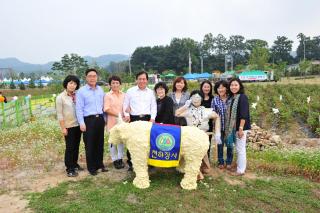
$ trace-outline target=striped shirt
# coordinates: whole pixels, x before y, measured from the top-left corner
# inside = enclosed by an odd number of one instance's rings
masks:
[[[228,104],[230,99],[228,98],[225,103],[219,96],[215,96],[212,101],[211,108],[220,116],[221,120],[221,131],[224,131],[225,129],[225,123],[226,119],[227,107]]]

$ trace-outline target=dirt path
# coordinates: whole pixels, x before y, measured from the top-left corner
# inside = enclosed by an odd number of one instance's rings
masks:
[[[30,170],[26,171],[16,170],[6,171],[0,174],[0,186],[4,193],[0,195],[0,213],[8,213],[31,212],[31,210],[27,209],[28,204],[27,200],[23,198],[23,194],[30,192],[42,192],[50,188],[54,187],[63,182],[70,181],[77,181],[81,180],[85,178],[89,175],[87,171],[83,171],[79,172],[79,176],[74,178],[70,178],[66,176],[63,163],[60,163],[53,168],[50,172],[46,172],[38,170]],[[105,173],[100,173],[94,178],[98,178],[104,176],[110,180],[115,181],[120,181],[124,179],[127,175],[127,169],[116,170],[110,165],[108,165],[109,171]],[[111,162],[106,163],[110,164]]]
[[[28,212],[33,212],[29,209],[27,209],[28,201],[22,195],[29,192],[42,192],[49,188],[54,187],[63,182],[68,181],[79,181],[89,176],[88,171],[80,171],[78,177],[72,178],[67,177],[64,170],[64,164],[60,163],[53,168],[50,172],[42,172],[37,170],[19,171],[7,171],[6,175],[0,175],[1,181],[1,187],[4,187],[5,193],[0,196],[0,213],[15,212],[13,213]],[[221,170],[213,166],[209,175],[210,177],[215,179],[221,177],[230,185],[246,186],[243,178],[252,180],[259,178],[256,174],[249,171],[241,178],[231,176],[229,171],[225,170]],[[110,159],[107,164],[109,172],[99,174],[92,178],[100,178],[103,176],[112,181],[118,182],[125,179],[128,175],[126,168],[119,170],[113,169]],[[157,172],[161,172],[161,169]]]

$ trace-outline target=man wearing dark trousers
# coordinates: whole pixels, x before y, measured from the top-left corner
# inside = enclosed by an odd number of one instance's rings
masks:
[[[157,112],[157,106],[156,101],[153,90],[152,90],[147,87],[148,81],[148,74],[144,71],[140,71],[136,76],[136,80],[137,86],[130,88],[127,92],[125,96],[124,104],[123,108],[126,122],[143,121],[147,121],[154,122]],[[127,153],[128,160],[127,162],[129,167],[128,171],[133,171],[130,152],[128,150]]]
[[[98,74],[95,69],[88,69],[85,74],[86,74],[86,80],[87,84],[80,89],[76,95],[76,113],[80,128],[83,133],[83,138],[85,145],[87,168],[91,175],[97,175],[97,172],[100,168],[102,172],[108,171],[105,167],[103,163],[104,145],[104,130],[105,122],[103,114],[103,108],[104,92],[101,87],[97,85]]]

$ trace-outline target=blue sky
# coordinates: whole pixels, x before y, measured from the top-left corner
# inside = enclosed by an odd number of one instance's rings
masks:
[[[320,35],[320,1],[316,0],[269,0],[265,1],[259,0],[109,0],[5,0],[0,0],[0,58],[16,57],[23,61],[33,63],[45,63],[49,61],[59,60],[66,53],[76,53],[83,55],[98,56],[104,54],[118,53],[123,54],[131,54],[139,46],[167,45],[173,37],[189,37],[201,42],[204,35],[208,33],[215,35],[220,33],[226,36],[239,34],[249,38],[260,38],[268,41],[271,46],[277,35],[285,35],[294,41],[295,49],[297,45],[296,35],[301,32],[308,36]]]

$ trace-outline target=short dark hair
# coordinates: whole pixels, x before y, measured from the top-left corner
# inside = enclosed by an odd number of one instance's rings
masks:
[[[212,95],[212,88],[213,88],[212,84],[209,80],[205,80],[201,83],[200,87],[200,91],[203,93],[202,89],[204,84],[209,84],[210,85],[210,89],[209,94],[208,94],[211,99]]]
[[[97,70],[93,68],[90,68],[86,70],[85,75],[87,76],[88,73],[93,71],[94,72],[98,75],[98,71]]]
[[[188,87],[186,79],[183,77],[178,77],[174,80],[173,85],[172,91],[175,92],[176,90],[176,84],[179,82],[183,81],[185,85],[183,89],[181,90],[184,92],[186,92],[188,89]]]
[[[162,88],[165,89],[165,94],[167,94],[169,90],[169,89],[165,82],[159,82],[155,85],[154,89],[155,93],[158,88]]]
[[[136,76],[136,80],[137,80],[139,76],[145,74],[148,81],[148,73],[145,71],[141,71],[137,73]]]
[[[63,83],[63,87],[66,89],[69,82],[73,81],[74,82],[77,84],[76,90],[78,90],[80,86],[80,81],[78,77],[74,75],[69,75],[64,79]]]
[[[193,90],[190,94],[190,99],[193,95],[197,94],[200,95],[203,100],[203,97],[204,99],[203,94],[200,90]]]
[[[111,84],[112,79],[114,81],[119,81],[120,85],[122,83],[121,80],[122,79],[118,76],[114,75],[110,77],[109,77],[108,81],[109,83],[110,86]]]
[[[221,81],[216,82],[214,86],[214,91],[217,95],[218,93],[218,89],[220,86],[221,85],[226,88],[227,95],[228,94],[229,94],[228,90],[229,92],[229,87],[228,82],[224,80],[219,80]]]
[[[230,96],[231,95],[233,95],[230,89],[231,84],[233,81],[237,81],[239,83],[240,87],[240,88],[237,94],[244,94],[244,87],[240,79],[238,78],[232,78],[229,82],[229,86],[228,87]]]

